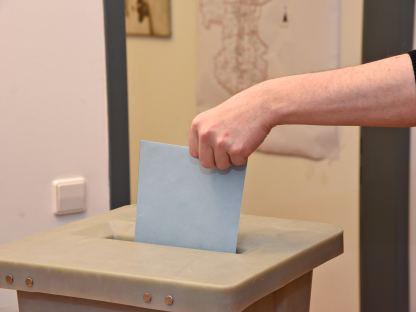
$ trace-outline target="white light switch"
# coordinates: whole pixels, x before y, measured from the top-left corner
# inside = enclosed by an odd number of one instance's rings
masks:
[[[85,206],[86,198],[86,185],[84,177],[78,177],[76,178],[66,179],[62,179],[53,181],[54,207],[54,211],[56,215],[62,215],[78,213],[82,212],[86,210],[86,204]]]

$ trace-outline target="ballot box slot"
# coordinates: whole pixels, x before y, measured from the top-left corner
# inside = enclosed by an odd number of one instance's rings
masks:
[[[129,235],[109,235],[105,237],[102,238],[106,239],[122,241],[129,242],[133,242],[142,244],[147,245],[168,246],[167,245],[144,243],[135,241],[134,237]],[[209,251],[202,249],[198,249],[183,247],[169,246],[170,248],[187,249],[202,251],[209,252],[225,254],[230,254],[226,252],[214,251]],[[239,255],[243,254],[246,250],[238,246],[235,254]],[[232,252],[231,255],[233,255]]]
[[[128,221],[106,221],[104,222],[96,223],[96,224],[85,227],[74,232],[72,234],[86,237],[111,240],[122,241],[132,243],[136,243],[152,245],[147,243],[137,242],[134,236],[134,222]],[[231,255],[241,255],[247,252],[247,248],[243,248],[239,242],[237,245],[236,253],[231,253]],[[219,251],[209,251],[216,253],[224,253]],[[175,248],[185,248],[181,247],[169,246]],[[196,250],[203,250],[201,249],[194,249]],[[194,248],[186,248],[188,249],[192,249]]]

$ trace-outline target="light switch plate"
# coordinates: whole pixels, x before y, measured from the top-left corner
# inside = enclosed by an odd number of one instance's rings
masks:
[[[75,177],[77,178],[65,179],[61,179],[53,181],[53,191],[54,213],[57,215],[62,215],[73,214],[82,212],[86,210],[86,183],[84,177]]]

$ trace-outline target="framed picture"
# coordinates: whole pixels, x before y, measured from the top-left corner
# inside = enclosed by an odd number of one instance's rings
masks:
[[[171,37],[171,0],[125,0],[126,31],[127,35],[151,36],[164,37]]]

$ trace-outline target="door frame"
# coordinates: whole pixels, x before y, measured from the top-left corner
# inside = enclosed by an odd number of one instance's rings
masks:
[[[409,228],[408,224],[409,216],[409,180],[410,128],[378,128],[362,127],[361,132],[360,205],[360,247],[361,291],[361,312],[385,311],[409,312]],[[364,0],[363,59],[364,63],[403,53],[413,48],[414,0]]]
[[[110,193],[110,207],[113,209],[130,204],[130,177],[129,144],[128,107],[127,69],[125,19],[124,7],[125,1],[121,0],[103,0],[105,29],[107,77],[108,117],[109,157]]]

